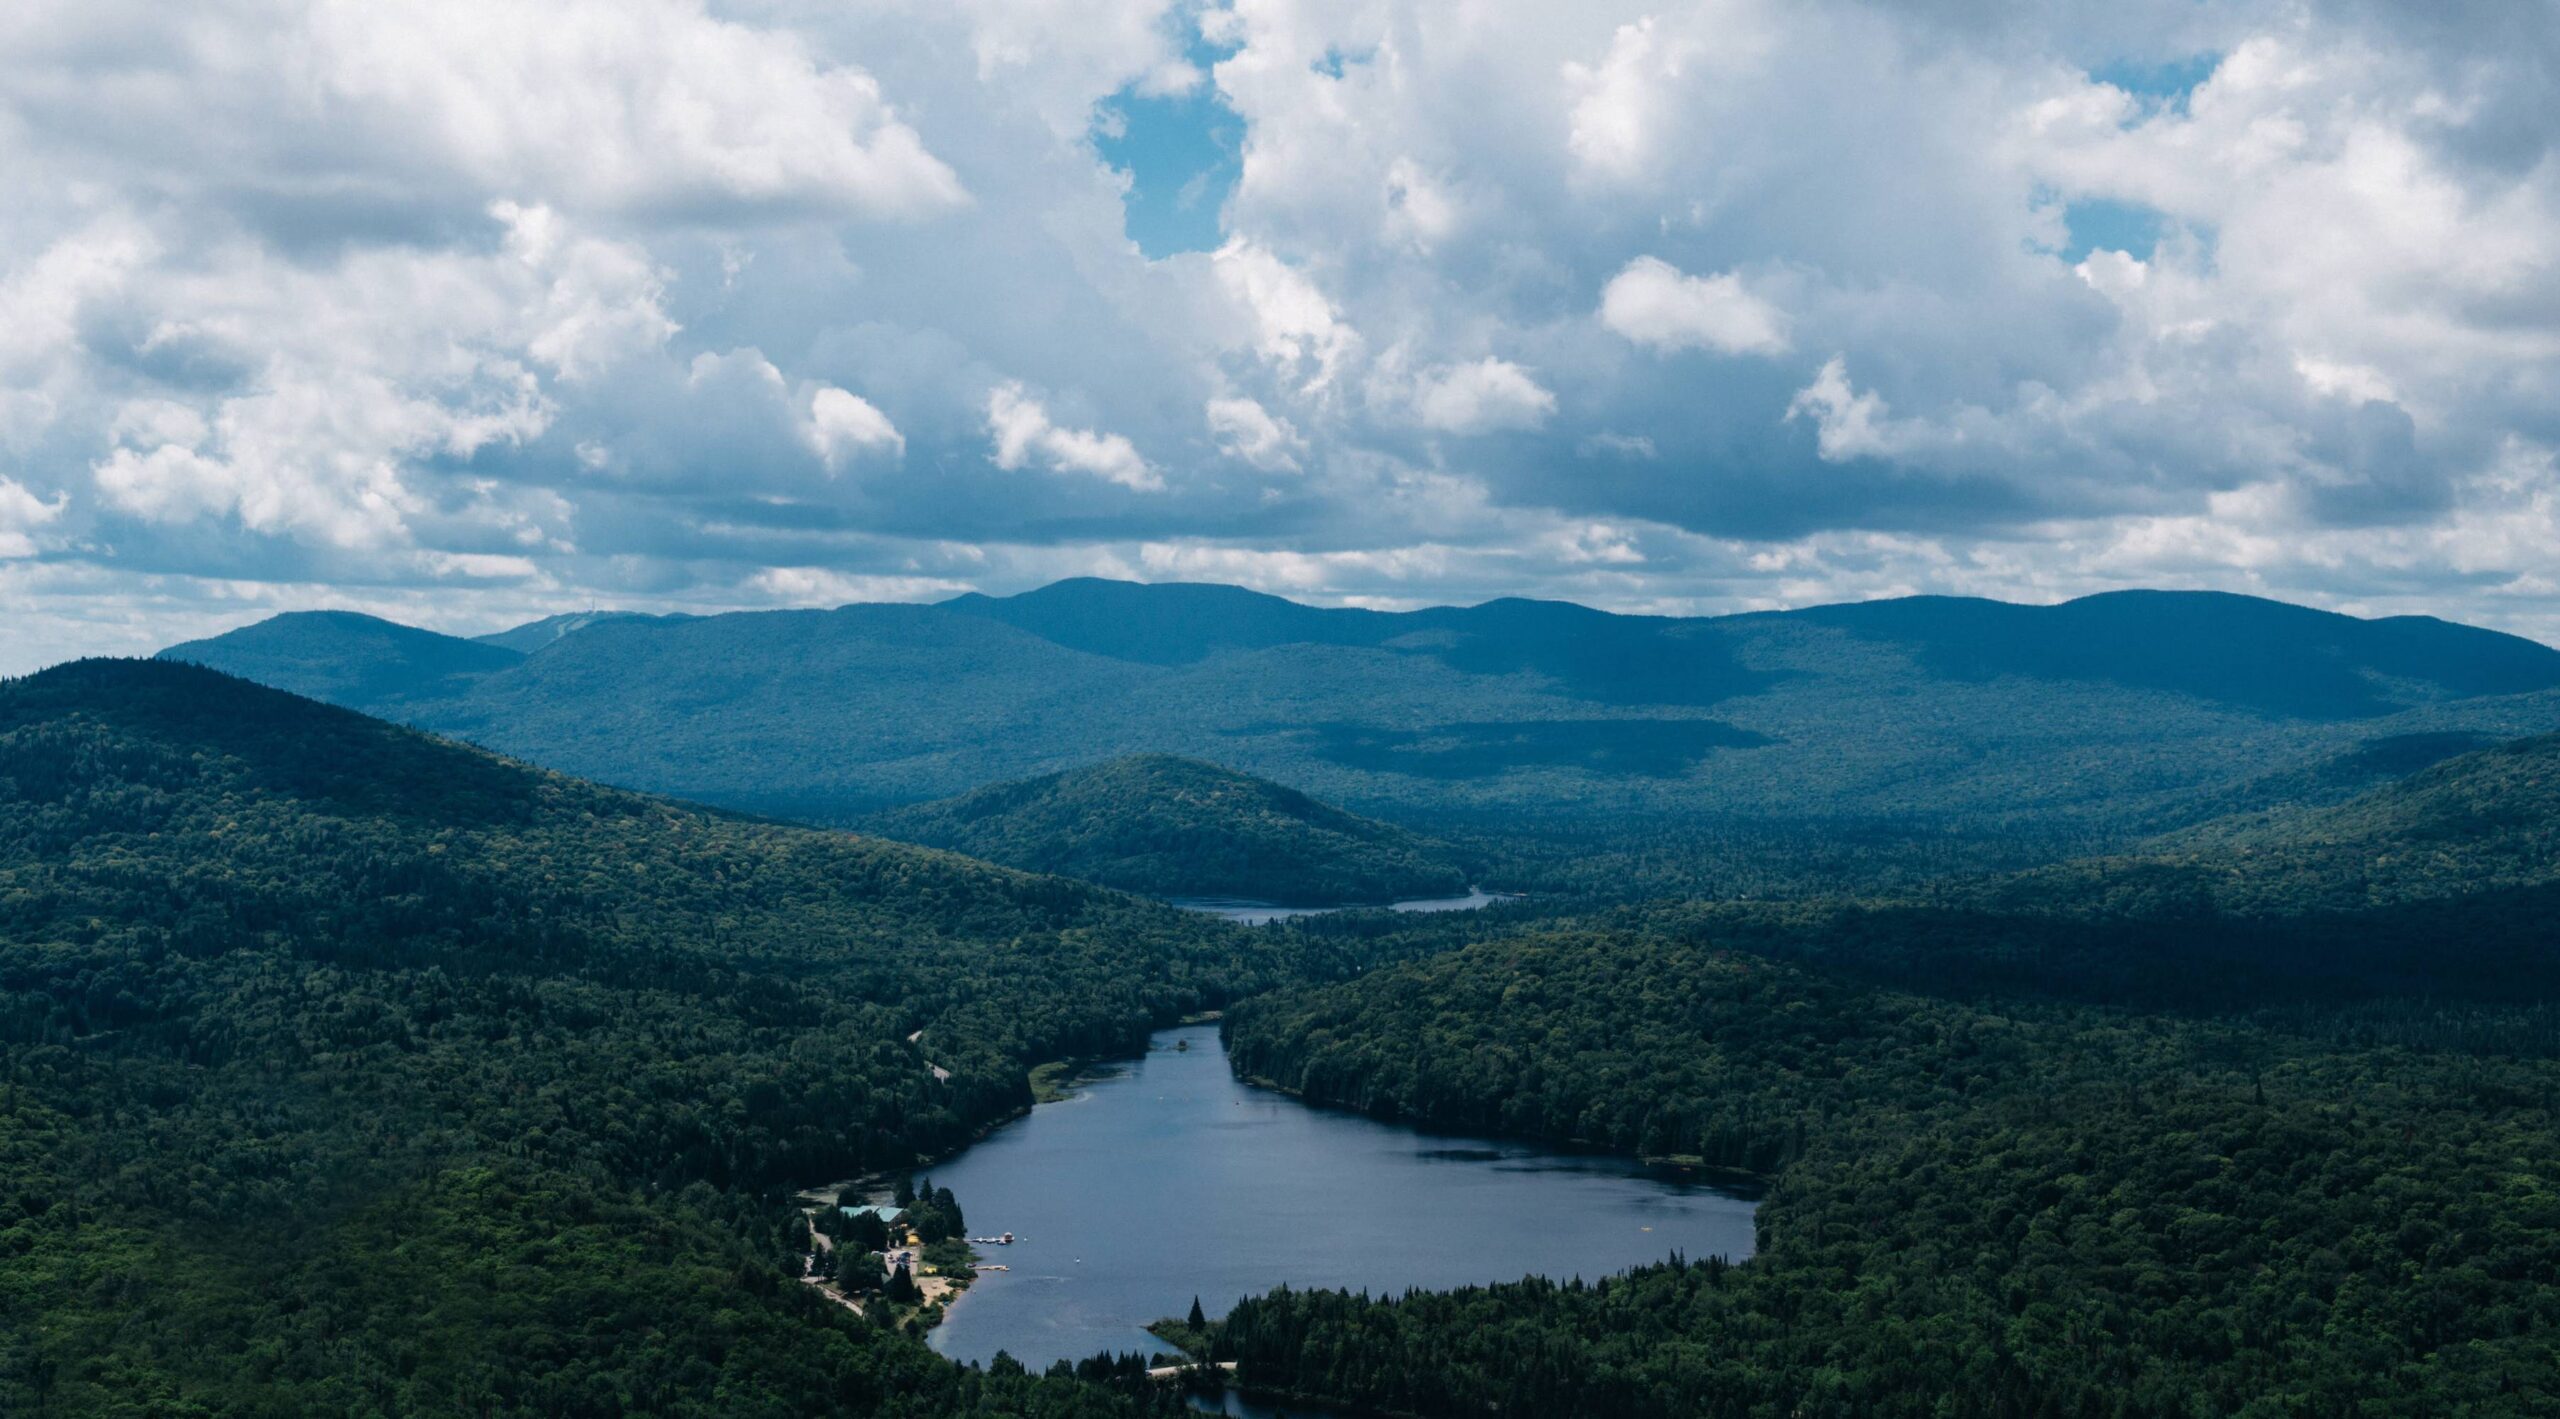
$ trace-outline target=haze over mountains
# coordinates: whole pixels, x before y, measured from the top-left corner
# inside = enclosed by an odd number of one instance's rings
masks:
[[[2560,727],[2560,649],[2424,617],[2367,620],[2213,592],[2121,592],[2046,607],[1933,597],[1711,618],[1620,616],[1562,603],[1512,600],[1403,613],[1309,607],[1233,587],[1077,580],[1012,597],[688,618],[570,616],[471,642],[341,613],[290,614],[163,652],[610,782],[749,808],[832,820],[1132,753],[1180,753],[1274,779],[1359,811],[1418,820],[1499,812],[1514,821],[1671,813],[1785,821],[1864,819],[2151,831],[2266,802],[2332,801],[2467,747]]]

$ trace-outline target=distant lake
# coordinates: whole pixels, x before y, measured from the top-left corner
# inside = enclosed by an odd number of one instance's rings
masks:
[[[1326,906],[1284,906],[1252,900],[1223,898],[1170,898],[1167,904],[1183,909],[1211,914],[1240,924],[1258,925],[1273,921],[1377,905],[1373,904],[1346,904]],[[1510,894],[1488,893],[1472,887],[1466,896],[1439,898],[1409,899],[1386,904],[1388,909],[1404,912],[1431,912],[1468,910],[1515,898]]]
[[[1594,1279],[1671,1255],[1745,1257],[1752,1251],[1754,1202],[1629,1160],[1563,1153],[1501,1141],[1437,1135],[1308,1106],[1234,1079],[1213,1025],[1159,1032],[1145,1058],[1092,1077],[1072,1100],[1043,1106],[930,1172],[934,1184],[954,1189],[973,1234],[1017,1233],[1015,1245],[982,1247],[983,1260],[1012,1270],[982,1275],[932,1334],[933,1348],[957,1360],[986,1362],[1001,1349],[1036,1370],[1058,1359],[1164,1348],[1143,1326],[1187,1311],[1195,1294],[1213,1317],[1241,1298],[1285,1285],[1391,1292],[1513,1280],[1529,1274]]]

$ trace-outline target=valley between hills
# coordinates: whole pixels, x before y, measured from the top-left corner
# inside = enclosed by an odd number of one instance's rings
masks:
[[[1231,588],[1068,583],[1017,598],[700,618],[574,617],[470,641],[340,613],[284,616],[147,661],[78,661],[0,687],[0,1409],[27,1414],[1174,1415],[1226,1382],[1347,1413],[1397,1416],[2536,1415],[2560,1404],[2560,713],[2560,651],[2440,621],[2366,621],[2248,599],[2139,593],[2036,608],[1927,599],[1694,621],[1525,602],[1402,614],[1317,610]],[[947,1181],[1072,1062],[1132,1061],[1162,1029],[1209,1017],[1237,1083],[1203,1099],[1484,1142],[1420,1179],[1543,1151],[1754,1198],[1749,1244],[1631,1256],[1594,1274],[1497,1274],[1423,1288],[1262,1285],[1168,1309],[1147,1348],[1034,1364],[936,1354],[934,1324],[979,1302],[893,1295],[898,1272],[841,1268],[884,1245],[806,1188],[854,1178],[850,1207],[904,1184],[920,1249],[1003,1223]],[[1198,895],[1340,908],[1248,928],[1164,902]],[[1404,914],[1378,904],[1475,888],[1514,895],[1475,910]],[[1569,1180],[1522,1230],[1585,1222]],[[1324,1192],[1304,1225],[1389,1201]],[[1150,1205],[1209,1210],[1208,1182]]]

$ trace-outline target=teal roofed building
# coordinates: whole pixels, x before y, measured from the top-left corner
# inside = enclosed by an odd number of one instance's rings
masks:
[[[906,1209],[884,1204],[875,1204],[864,1206],[839,1208],[846,1216],[853,1216],[868,1213],[876,1216],[885,1224],[893,1226],[901,1222],[906,1213]]]

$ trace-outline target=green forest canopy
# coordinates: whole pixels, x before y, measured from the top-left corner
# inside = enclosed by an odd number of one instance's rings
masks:
[[[1229,897],[1288,903],[1334,904],[1462,895],[1469,877],[1449,849],[1392,825],[1353,815],[1277,784],[1203,762],[1167,755],[1137,755],[1065,773],[991,786],[950,800],[898,809],[863,820],[866,830],[1028,870],[1050,872],[1161,897]]]
[[[1774,1178],[1751,1263],[1680,1259],[1597,1284],[1539,1281],[1398,1299],[1284,1292],[1239,1303],[1207,1342],[1257,1383],[1418,1415],[2536,1414],[2560,1400],[2548,1336],[2560,1323],[2560,1017],[2550,1009],[2551,740],[2465,755],[2340,808],[2222,821],[2118,857],[1926,889],[1899,900],[1599,905],[1576,895],[1434,922],[1355,913],[1281,930],[1232,930],[1103,889],[914,848],[724,816],[596,787],[181,665],[87,662],[0,687],[0,1299],[0,1406],[33,1412],[1166,1413],[1174,1398],[1115,1365],[1064,1378],[957,1370],[799,1286],[786,1190],[941,1153],[1025,1104],[1031,1063],[1131,1048],[1165,1019],[1223,1004],[1238,1067],[1317,1100],[1397,1118],[1741,1167]]]
[[[963,1377],[910,1342],[877,1335],[791,1281],[783,1191],[945,1152],[1029,1102],[1025,1071],[1041,1059],[1133,1049],[1152,1027],[1291,977],[1287,944],[1108,891],[879,841],[745,821],[595,787],[181,664],[87,661],[0,686],[0,1276],[0,1412],[107,1413],[958,1413],[984,1385],[1038,1388],[1026,1377]],[[1159,1401],[1068,1387],[1057,1413],[1115,1413]]]

